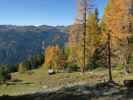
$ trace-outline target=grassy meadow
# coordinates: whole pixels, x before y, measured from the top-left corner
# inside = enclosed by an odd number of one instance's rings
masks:
[[[43,93],[48,92],[52,92],[58,90],[62,88],[68,87],[72,87],[76,85],[82,85],[86,84],[91,85],[108,81],[108,70],[104,68],[98,68],[94,70],[85,72],[86,73],[82,74],[79,72],[74,72],[70,73],[64,72],[60,72],[53,75],[48,75],[47,70],[46,68],[42,67],[41,67],[38,69],[32,70],[23,74],[18,73],[12,73],[12,80],[6,82],[6,84],[0,85],[0,95],[11,95],[13,96],[18,95],[29,94],[41,92]],[[113,79],[118,83],[122,85],[123,84],[123,80],[129,79],[133,79],[133,73],[127,74],[129,75],[124,75],[123,73],[123,69],[119,67],[117,67],[112,70],[113,75]]]

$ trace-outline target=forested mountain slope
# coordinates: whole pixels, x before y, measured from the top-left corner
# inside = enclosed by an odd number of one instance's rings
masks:
[[[58,27],[47,26],[45,25],[36,27],[34,26],[19,26],[5,25],[1,25],[0,28],[0,64],[15,64],[20,62],[27,58],[32,56],[36,54],[37,53],[44,52],[44,49],[49,45],[55,44],[64,45],[67,40],[67,34],[64,32],[63,31],[64,27]]]

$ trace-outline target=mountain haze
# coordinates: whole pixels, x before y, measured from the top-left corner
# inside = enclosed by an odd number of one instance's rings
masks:
[[[20,62],[27,58],[31,57],[32,56],[37,53],[43,53],[45,48],[49,45],[51,45],[58,44],[63,46],[67,40],[67,34],[65,31],[65,27],[60,27],[58,26],[56,27],[44,25],[36,27],[37,26],[24,26],[6,25],[0,25],[0,64],[15,64]]]

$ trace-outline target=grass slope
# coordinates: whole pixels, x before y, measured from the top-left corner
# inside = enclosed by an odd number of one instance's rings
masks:
[[[33,70],[29,72],[24,74],[14,73],[12,75],[14,82],[13,81],[9,82],[8,81],[8,85],[0,85],[0,95],[16,95],[33,94],[39,92],[43,93],[45,92],[56,91],[62,88],[67,87],[71,87],[77,85],[82,85],[87,84],[92,85],[97,83],[101,83],[108,80],[108,70],[106,69],[101,68],[91,71],[87,71],[86,73],[82,74],[80,72],[64,73],[58,73],[54,75],[49,76],[47,73],[47,69],[43,68],[45,67],[40,67],[39,69]],[[117,82],[121,84],[122,84],[123,80],[128,79],[133,79],[133,73],[131,73],[128,75],[124,75],[123,72],[122,68],[116,68],[114,69],[113,70],[113,79]]]

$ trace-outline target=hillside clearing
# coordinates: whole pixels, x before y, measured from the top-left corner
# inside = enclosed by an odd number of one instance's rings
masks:
[[[38,68],[40,69],[33,70],[29,72],[24,74],[14,73],[12,75],[12,81],[6,83],[9,83],[6,85],[0,85],[0,95],[18,95],[27,94],[31,94],[39,92],[46,92],[59,90],[60,88],[67,87],[71,87],[77,85],[82,85],[87,84],[91,85],[104,82],[108,80],[108,71],[109,70],[100,68],[92,71],[87,71],[86,73],[82,74],[80,72],[64,73],[58,73],[54,75],[49,76],[47,73],[47,70],[43,68]],[[128,75],[127,76],[123,74],[123,70],[122,70],[115,68],[113,71],[113,78],[117,83],[122,84],[124,79],[133,79],[133,75],[132,73]]]

